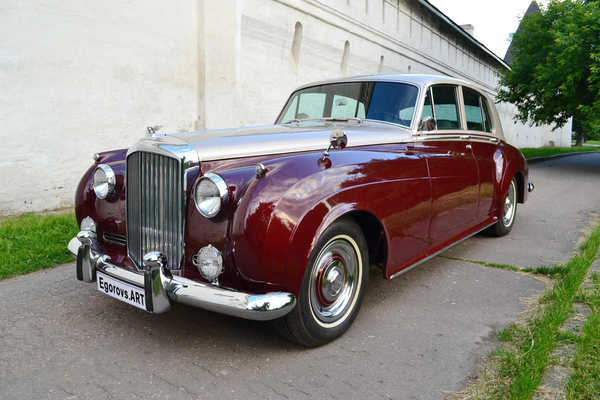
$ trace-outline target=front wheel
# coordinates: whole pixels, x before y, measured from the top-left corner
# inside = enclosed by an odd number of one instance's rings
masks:
[[[277,321],[279,331],[290,340],[308,347],[315,347],[326,343],[342,335],[350,326],[358,313],[362,299],[368,280],[369,271],[367,243],[360,228],[353,220],[344,218],[334,223],[323,233],[313,251],[306,269],[296,306],[288,315]]]
[[[516,180],[513,178],[509,187],[503,203],[503,212],[502,217],[487,231],[493,236],[499,237],[506,235],[511,231],[516,219],[517,205],[517,191]]]

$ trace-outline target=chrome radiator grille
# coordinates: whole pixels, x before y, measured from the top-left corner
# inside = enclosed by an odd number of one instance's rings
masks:
[[[127,240],[129,257],[140,268],[143,263],[143,256],[150,251],[160,251],[167,256],[169,268],[174,269],[180,268],[183,255],[184,244],[183,235],[184,223],[183,219],[184,205],[183,172],[180,162],[176,159],[162,155],[146,152],[134,152],[128,156],[126,178],[127,190],[126,194],[127,204]]]

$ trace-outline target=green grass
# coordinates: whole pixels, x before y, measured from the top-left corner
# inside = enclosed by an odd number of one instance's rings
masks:
[[[47,215],[26,214],[0,222],[0,279],[3,279],[58,265],[72,260],[72,257],[66,247],[69,240],[77,234],[78,229],[74,213]]]
[[[529,159],[539,157],[545,157],[557,155],[562,154],[578,152],[584,152],[595,151],[594,147],[588,147],[583,146],[579,147],[552,147],[530,148],[522,148],[520,149],[526,159]]]
[[[567,399],[600,399],[600,275],[595,274],[591,276],[594,283],[594,289],[587,294],[586,299],[586,303],[591,309],[591,313],[587,320],[577,346],[577,351],[573,365],[574,372],[570,377],[566,385]]]
[[[517,272],[524,272],[541,275],[546,275],[552,277],[561,276],[565,274],[567,270],[562,266],[553,266],[549,267],[545,266],[531,268],[527,267],[527,268],[506,264],[502,264],[489,262],[478,260],[474,260],[463,258],[457,257],[453,257],[441,255],[440,257],[452,260],[464,262],[472,263],[494,268],[511,270]]]
[[[520,271],[524,271],[524,270],[516,266],[511,265],[507,264],[501,264],[483,261],[478,260],[474,260],[457,257],[453,257],[442,255],[438,257],[447,259],[452,260],[471,263],[477,264],[489,267],[501,269],[508,269],[516,272]]]
[[[585,143],[589,144],[600,145],[600,140],[587,140]]]
[[[581,247],[579,253],[564,266],[564,272],[556,273],[557,279],[554,287],[544,295],[544,302],[540,304],[535,317],[524,328],[513,325],[498,334],[499,339],[511,343],[507,347],[494,353],[493,357],[498,359],[499,365],[497,373],[498,377],[487,391],[489,398],[496,399],[530,399],[534,391],[539,385],[550,358],[551,352],[561,338],[558,331],[560,327],[569,316],[576,295],[588,269],[595,257],[600,243],[600,225]],[[588,330],[596,334],[596,341],[590,338],[590,345],[580,353],[591,354],[594,350],[593,360],[585,363],[595,363],[595,374],[583,368],[587,375],[571,385],[577,388],[591,384],[594,390],[598,389],[600,375],[594,375],[600,371],[598,363],[598,325],[589,326]],[[598,398],[585,396],[576,398]]]

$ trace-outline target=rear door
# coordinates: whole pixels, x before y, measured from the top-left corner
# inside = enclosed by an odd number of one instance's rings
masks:
[[[498,149],[499,140],[493,135],[493,128],[490,116],[487,98],[475,90],[463,86],[462,89],[465,112],[465,117],[468,134],[471,138],[472,150],[478,167],[479,177],[479,202],[477,214],[478,222],[482,222],[491,218],[495,213],[493,205],[496,175],[496,167],[494,156]]]

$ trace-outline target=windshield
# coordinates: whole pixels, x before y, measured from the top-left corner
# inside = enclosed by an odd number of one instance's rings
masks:
[[[346,82],[321,85],[302,89],[294,93],[284,108],[277,122],[282,123],[312,119],[321,119],[325,118],[344,119],[357,118],[383,121],[410,127],[412,121],[418,93],[417,87],[409,84],[390,82]]]

